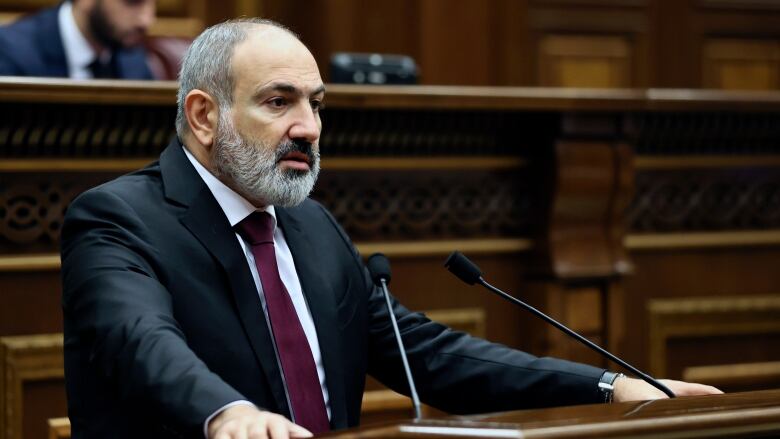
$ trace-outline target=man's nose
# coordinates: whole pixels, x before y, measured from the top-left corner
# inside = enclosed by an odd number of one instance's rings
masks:
[[[295,112],[295,120],[289,131],[289,137],[292,139],[303,139],[310,143],[315,143],[319,139],[321,126],[319,116],[311,107],[307,102],[305,105],[301,105]]]
[[[156,0],[147,0],[141,5],[137,19],[137,23],[139,28],[148,29],[154,22],[156,18]]]

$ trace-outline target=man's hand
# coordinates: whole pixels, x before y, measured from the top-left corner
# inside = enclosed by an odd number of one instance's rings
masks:
[[[243,404],[229,407],[212,419],[208,426],[208,439],[264,439],[268,438],[275,439],[300,438],[312,437],[312,433],[304,428],[293,423],[281,415],[260,410],[253,406]]]
[[[613,401],[618,402],[635,401],[668,398],[664,393],[642,380],[627,377],[617,378],[614,384],[614,388]],[[670,389],[677,396],[684,396],[722,394],[723,392],[716,388],[708,385],[671,380],[664,379],[659,381]]]

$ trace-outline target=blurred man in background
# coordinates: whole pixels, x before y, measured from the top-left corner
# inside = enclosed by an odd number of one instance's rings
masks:
[[[147,63],[146,52],[141,45],[149,28],[156,18],[156,0],[67,0],[55,8],[47,9],[0,28],[0,75],[15,76],[67,77],[77,79],[103,78],[108,79],[153,79]]]

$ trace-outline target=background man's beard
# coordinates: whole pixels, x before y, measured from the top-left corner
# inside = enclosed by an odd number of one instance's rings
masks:
[[[243,196],[254,202],[284,207],[293,207],[303,202],[312,190],[319,174],[319,154],[310,143],[286,141],[274,148],[261,142],[243,138],[237,131],[229,118],[229,111],[222,111],[211,158],[217,178],[226,178],[233,183],[233,188]],[[309,159],[310,171],[304,171],[289,169],[281,169],[278,165],[280,159],[292,151],[299,151],[307,155]]]
[[[112,50],[115,50],[122,47],[122,43],[114,34],[115,31],[112,26],[103,10],[102,0],[98,0],[90,12],[88,17],[90,28],[95,39],[97,39],[100,44]]]

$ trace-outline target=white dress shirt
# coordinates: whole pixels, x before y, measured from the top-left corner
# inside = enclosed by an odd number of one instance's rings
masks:
[[[219,180],[197,161],[193,155],[184,147],[184,152],[219,204],[232,227],[256,211],[264,211],[270,214],[274,220],[274,231],[273,236],[275,251],[280,277],[290,296],[313,355],[328,416],[330,418],[331,414],[323,364],[317,335],[312,317],[304,297],[299,279],[297,275],[293,258],[281,229],[277,227],[274,206],[268,206],[263,209],[258,209]],[[267,308],[260,279],[250,247],[239,234],[235,232],[235,236],[243,251],[256,286],[266,321],[269,322]],[[211,419],[225,409],[236,404],[246,404],[248,401],[236,401],[221,408],[207,419],[204,425],[204,432],[207,432],[207,426]],[[258,380],[263,375],[258,372]],[[280,365],[280,369],[283,377],[283,371]]]
[[[72,2],[63,2],[58,11],[58,21],[60,33],[68,68],[69,78],[76,79],[92,79],[93,75],[89,66],[95,59],[97,54],[78,28],[72,10]],[[110,57],[110,53],[104,52],[100,57]]]

